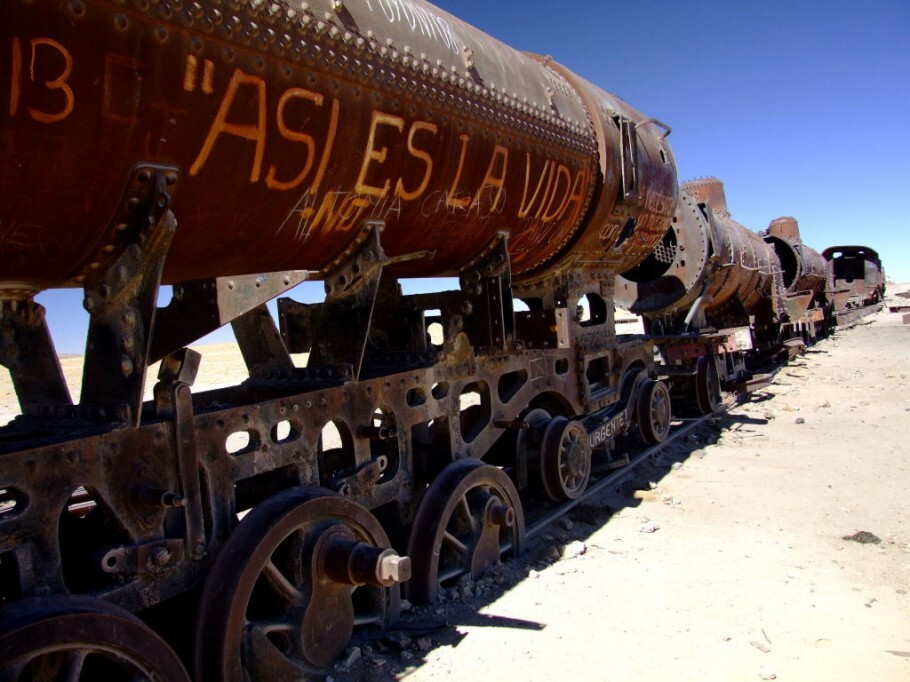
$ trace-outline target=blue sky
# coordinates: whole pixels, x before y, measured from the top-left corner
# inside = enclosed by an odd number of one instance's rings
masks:
[[[891,280],[910,281],[910,238],[906,237],[910,178],[910,7],[908,0],[748,2],[654,0],[638,2],[599,2],[584,0],[562,3],[526,0],[518,4],[477,0],[444,0],[439,5],[516,48],[546,54],[674,129],[669,138],[678,162],[680,181],[711,175],[723,180],[732,217],[753,230],[764,230],[772,218],[788,214],[798,218],[804,242],[819,251],[831,245],[859,243],[878,249]]]
[[[829,1],[691,2],[664,0],[629,2],[523,0],[519,3],[491,0],[443,0],[436,4],[515,48],[547,55],[674,129],[669,139],[678,162],[680,181],[713,174],[725,183],[729,209],[736,220],[754,230],[763,230],[773,218],[789,214],[798,218],[804,242],[819,251],[833,245],[862,243],[879,251],[890,279],[910,282],[910,240],[906,235],[910,191],[910,3],[906,0]],[[42,293],[59,352],[82,353],[87,316],[81,308],[80,291]],[[212,340],[230,340],[226,333]]]

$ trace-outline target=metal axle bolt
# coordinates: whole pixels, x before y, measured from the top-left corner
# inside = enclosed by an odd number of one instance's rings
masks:
[[[401,557],[394,550],[376,547],[364,542],[338,538],[330,540],[325,549],[325,572],[335,582],[353,585],[361,585],[366,584],[386,587],[409,579],[411,575],[411,563],[409,557]]]
[[[499,502],[491,501],[487,508],[487,520],[493,524],[500,526],[512,527],[515,520],[515,515],[514,508],[508,505]]]

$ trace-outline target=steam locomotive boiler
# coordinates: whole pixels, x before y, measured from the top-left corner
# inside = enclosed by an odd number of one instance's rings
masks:
[[[442,584],[482,570],[522,547],[524,490],[537,490],[557,501],[579,496],[590,478],[592,455],[608,456],[615,437],[632,430],[651,443],[665,438],[671,420],[668,388],[654,376],[653,341],[616,335],[613,321],[614,275],[637,266],[661,242],[677,202],[676,168],[664,127],[546,57],[519,53],[422,0],[318,0],[302,3],[243,0],[11,0],[0,7],[0,178],[0,361],[10,372],[22,413],[0,432],[0,667],[8,677],[186,679],[189,667],[197,680],[294,679],[329,666],[357,628],[387,625],[396,619],[402,582],[413,601],[431,601]],[[81,287],[89,320],[81,392],[72,400],[36,292],[63,287]],[[239,385],[205,392],[192,389],[203,356],[186,346],[230,322],[250,376]],[[325,300],[315,305],[280,299],[278,326],[265,303],[310,279],[324,281]],[[458,276],[458,290],[404,295],[401,277]],[[161,360],[153,400],[142,400],[149,366]],[[159,285],[173,284],[173,300],[159,307]]]
[[[830,317],[830,286],[827,261],[818,252],[802,243],[796,218],[782,217],[771,221],[764,238],[771,245],[778,257],[783,285],[782,297],[786,306],[782,320],[784,337],[795,335],[802,337],[807,343],[825,331]]]
[[[733,220],[727,208],[723,185],[716,177],[682,183],[674,217],[661,242],[650,256],[618,277],[617,298],[620,305],[643,318],[646,332],[658,345],[661,357],[660,374],[672,379],[678,393],[691,399],[702,413],[711,412],[719,401],[721,386],[753,379],[747,364],[748,355],[767,341],[764,331],[779,322],[783,304],[777,280],[780,276],[780,261],[775,251],[760,236]]]
[[[656,372],[671,383],[673,395],[695,406],[702,413],[711,413],[718,402],[721,386],[742,391],[756,389],[768,383],[769,375],[755,372],[770,356],[794,356],[834,325],[875,309],[849,312],[874,300],[881,277],[877,255],[866,247],[833,247],[820,254],[802,242],[797,221],[791,217],[774,218],[764,233],[754,233],[730,218],[722,183],[714,177],[682,183],[674,217],[662,240],[648,257],[617,278],[617,304],[643,317],[646,335],[655,342],[661,358]]]

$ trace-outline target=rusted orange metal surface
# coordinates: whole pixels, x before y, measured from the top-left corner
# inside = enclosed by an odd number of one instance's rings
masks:
[[[781,217],[771,221],[765,239],[773,247],[779,258],[787,295],[808,294],[811,301],[815,292],[820,293],[828,289],[828,267],[826,259],[815,250],[802,243],[797,219],[790,217]]]
[[[388,256],[422,255],[397,267],[399,274],[413,276],[451,274],[482,252],[500,231],[508,231],[513,273],[519,278],[560,264],[633,265],[658,243],[675,202],[675,166],[662,126],[549,60],[517,52],[441,10],[418,0],[392,4],[315,0],[293,10],[288,3],[83,0],[9,0],[0,9],[0,148],[7,161],[0,170],[0,282],[4,288],[40,289],[79,285],[90,272],[103,268],[130,237],[113,218],[136,163],[173,166],[173,209],[179,223],[165,266],[164,282],[293,269],[324,270],[364,237],[357,228],[367,217],[387,221],[382,243]]]
[[[697,312],[708,315],[713,311],[723,311],[733,301],[744,315],[753,314],[758,307],[773,297],[773,279],[780,266],[776,254],[758,235],[732,219],[728,211],[722,182],[714,178],[683,183],[672,224],[663,241],[649,259],[617,279],[617,298],[623,306],[648,318],[680,319],[697,304]]]

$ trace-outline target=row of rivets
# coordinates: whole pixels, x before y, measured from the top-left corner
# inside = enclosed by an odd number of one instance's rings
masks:
[[[158,17],[171,20],[178,12],[183,26],[192,27],[198,24],[208,33],[220,28],[223,37],[235,39],[239,33],[240,42],[249,45],[255,40],[258,48],[264,51],[270,48],[282,56],[290,50],[296,61],[300,61],[299,52],[292,48],[293,39],[289,32],[295,29],[302,37],[308,31],[314,31],[344,45],[372,52],[395,63],[402,63],[475,95],[490,99],[527,115],[544,120],[551,125],[578,135],[587,135],[589,128],[574,120],[565,119],[553,113],[555,94],[550,88],[546,93],[547,103],[530,102],[516,92],[508,93],[504,87],[497,90],[493,84],[484,85],[458,74],[461,69],[453,64],[448,70],[439,58],[433,66],[423,52],[417,59],[409,45],[400,50],[394,49],[394,42],[390,37],[380,44],[372,30],[368,30],[365,37],[340,28],[334,24],[336,17],[330,12],[324,13],[324,20],[315,20],[308,3],[300,3],[300,13],[288,6],[256,0],[212,0],[211,7],[205,8],[200,2],[186,3],[180,0],[134,0],[134,6],[149,13],[152,5],[156,6]],[[475,58],[473,49],[463,45],[461,56],[465,70],[470,71],[474,68]],[[336,16],[346,10],[342,1],[336,0],[332,6]],[[236,13],[226,17],[216,5],[225,5]],[[268,26],[281,26],[286,33],[277,32],[272,28],[264,29],[255,19]],[[162,42],[168,39],[168,33],[159,31],[155,36]],[[72,10],[77,12],[82,0],[72,0]],[[118,18],[121,31],[124,18],[121,14]],[[242,12],[246,14],[247,21],[241,16]]]

